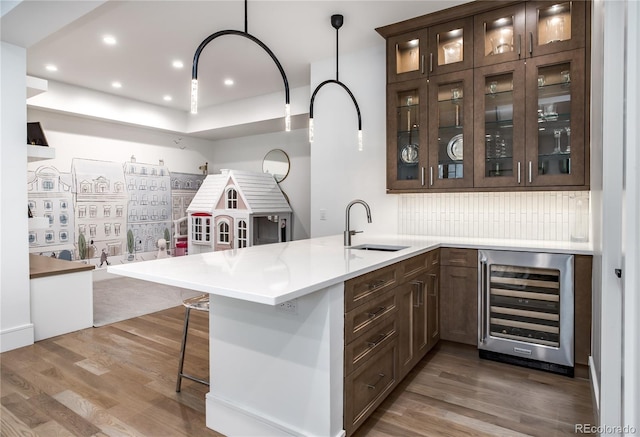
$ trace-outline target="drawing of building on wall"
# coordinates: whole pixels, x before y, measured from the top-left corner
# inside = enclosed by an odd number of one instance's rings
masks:
[[[185,218],[178,225],[179,235],[187,236],[187,209],[207,175],[197,174],[192,174],[172,172],[171,175],[172,199],[172,221],[176,221]],[[172,233],[171,249],[175,248],[176,239],[174,226]]]
[[[130,161],[125,163],[123,168],[128,198],[127,230],[132,230],[136,252],[149,252],[157,250],[157,241],[162,238],[167,239],[172,228],[171,213],[172,208],[171,179],[169,172],[162,159],[158,164],[138,163],[133,155]]]
[[[46,217],[49,221],[49,227],[45,229],[37,229],[29,230],[29,252],[33,253],[52,254],[57,257],[69,260],[74,259],[75,227],[74,206],[72,188],[72,177],[70,173],[61,173],[55,167],[43,166],[34,171],[29,171],[27,180],[28,198],[29,209],[35,217]]]
[[[103,248],[109,256],[123,255],[125,249],[127,220],[126,214],[127,196],[124,176],[121,163],[74,158],[71,165],[72,183],[75,199],[76,251],[79,259],[94,258],[99,258]]]

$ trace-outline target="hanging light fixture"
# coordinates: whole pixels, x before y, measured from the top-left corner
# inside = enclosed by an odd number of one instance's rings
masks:
[[[316,95],[323,86],[330,83],[334,83],[340,86],[349,94],[356,108],[358,119],[358,150],[361,151],[363,150],[361,113],[357,101],[352,93],[346,85],[339,81],[339,52],[338,35],[340,27],[342,27],[344,19],[343,20],[343,15],[336,14],[331,16],[331,24],[336,30],[336,80],[326,80],[319,84],[314,91],[311,98],[309,116],[309,140],[312,144],[314,138],[313,108]]]
[[[247,0],[244,3],[245,18],[244,23],[244,31],[232,30],[225,30],[219,31],[209,36],[204,40],[200,44],[196,50],[193,61],[192,71],[191,92],[191,114],[197,114],[198,101],[198,64],[200,55],[203,49],[212,41],[220,36],[229,35],[235,35],[244,37],[252,41],[261,47],[269,55],[276,65],[283,79],[285,90],[285,131],[291,131],[290,110],[290,97],[288,81],[284,69],[275,55],[262,41],[248,33],[247,6]]]

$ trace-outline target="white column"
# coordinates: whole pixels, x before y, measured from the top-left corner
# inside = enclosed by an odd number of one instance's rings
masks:
[[[34,333],[30,315],[29,270],[27,210],[27,193],[26,189],[27,177],[26,117],[26,49],[2,41],[0,47],[1,68],[0,105],[0,206],[0,352],[22,347],[34,343]]]

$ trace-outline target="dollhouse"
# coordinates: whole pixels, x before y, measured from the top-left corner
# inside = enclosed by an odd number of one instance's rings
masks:
[[[292,210],[285,196],[271,174],[236,170],[223,169],[220,174],[207,176],[187,209],[188,219],[188,254],[194,254],[287,241],[291,240],[292,230]]]

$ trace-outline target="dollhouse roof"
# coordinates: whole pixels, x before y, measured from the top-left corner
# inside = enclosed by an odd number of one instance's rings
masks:
[[[213,214],[221,198],[225,193],[225,189],[232,184],[244,201],[250,214],[263,213],[290,213],[292,210],[280,188],[271,174],[265,173],[223,169],[220,174],[208,175],[187,209],[187,212],[205,212]]]

